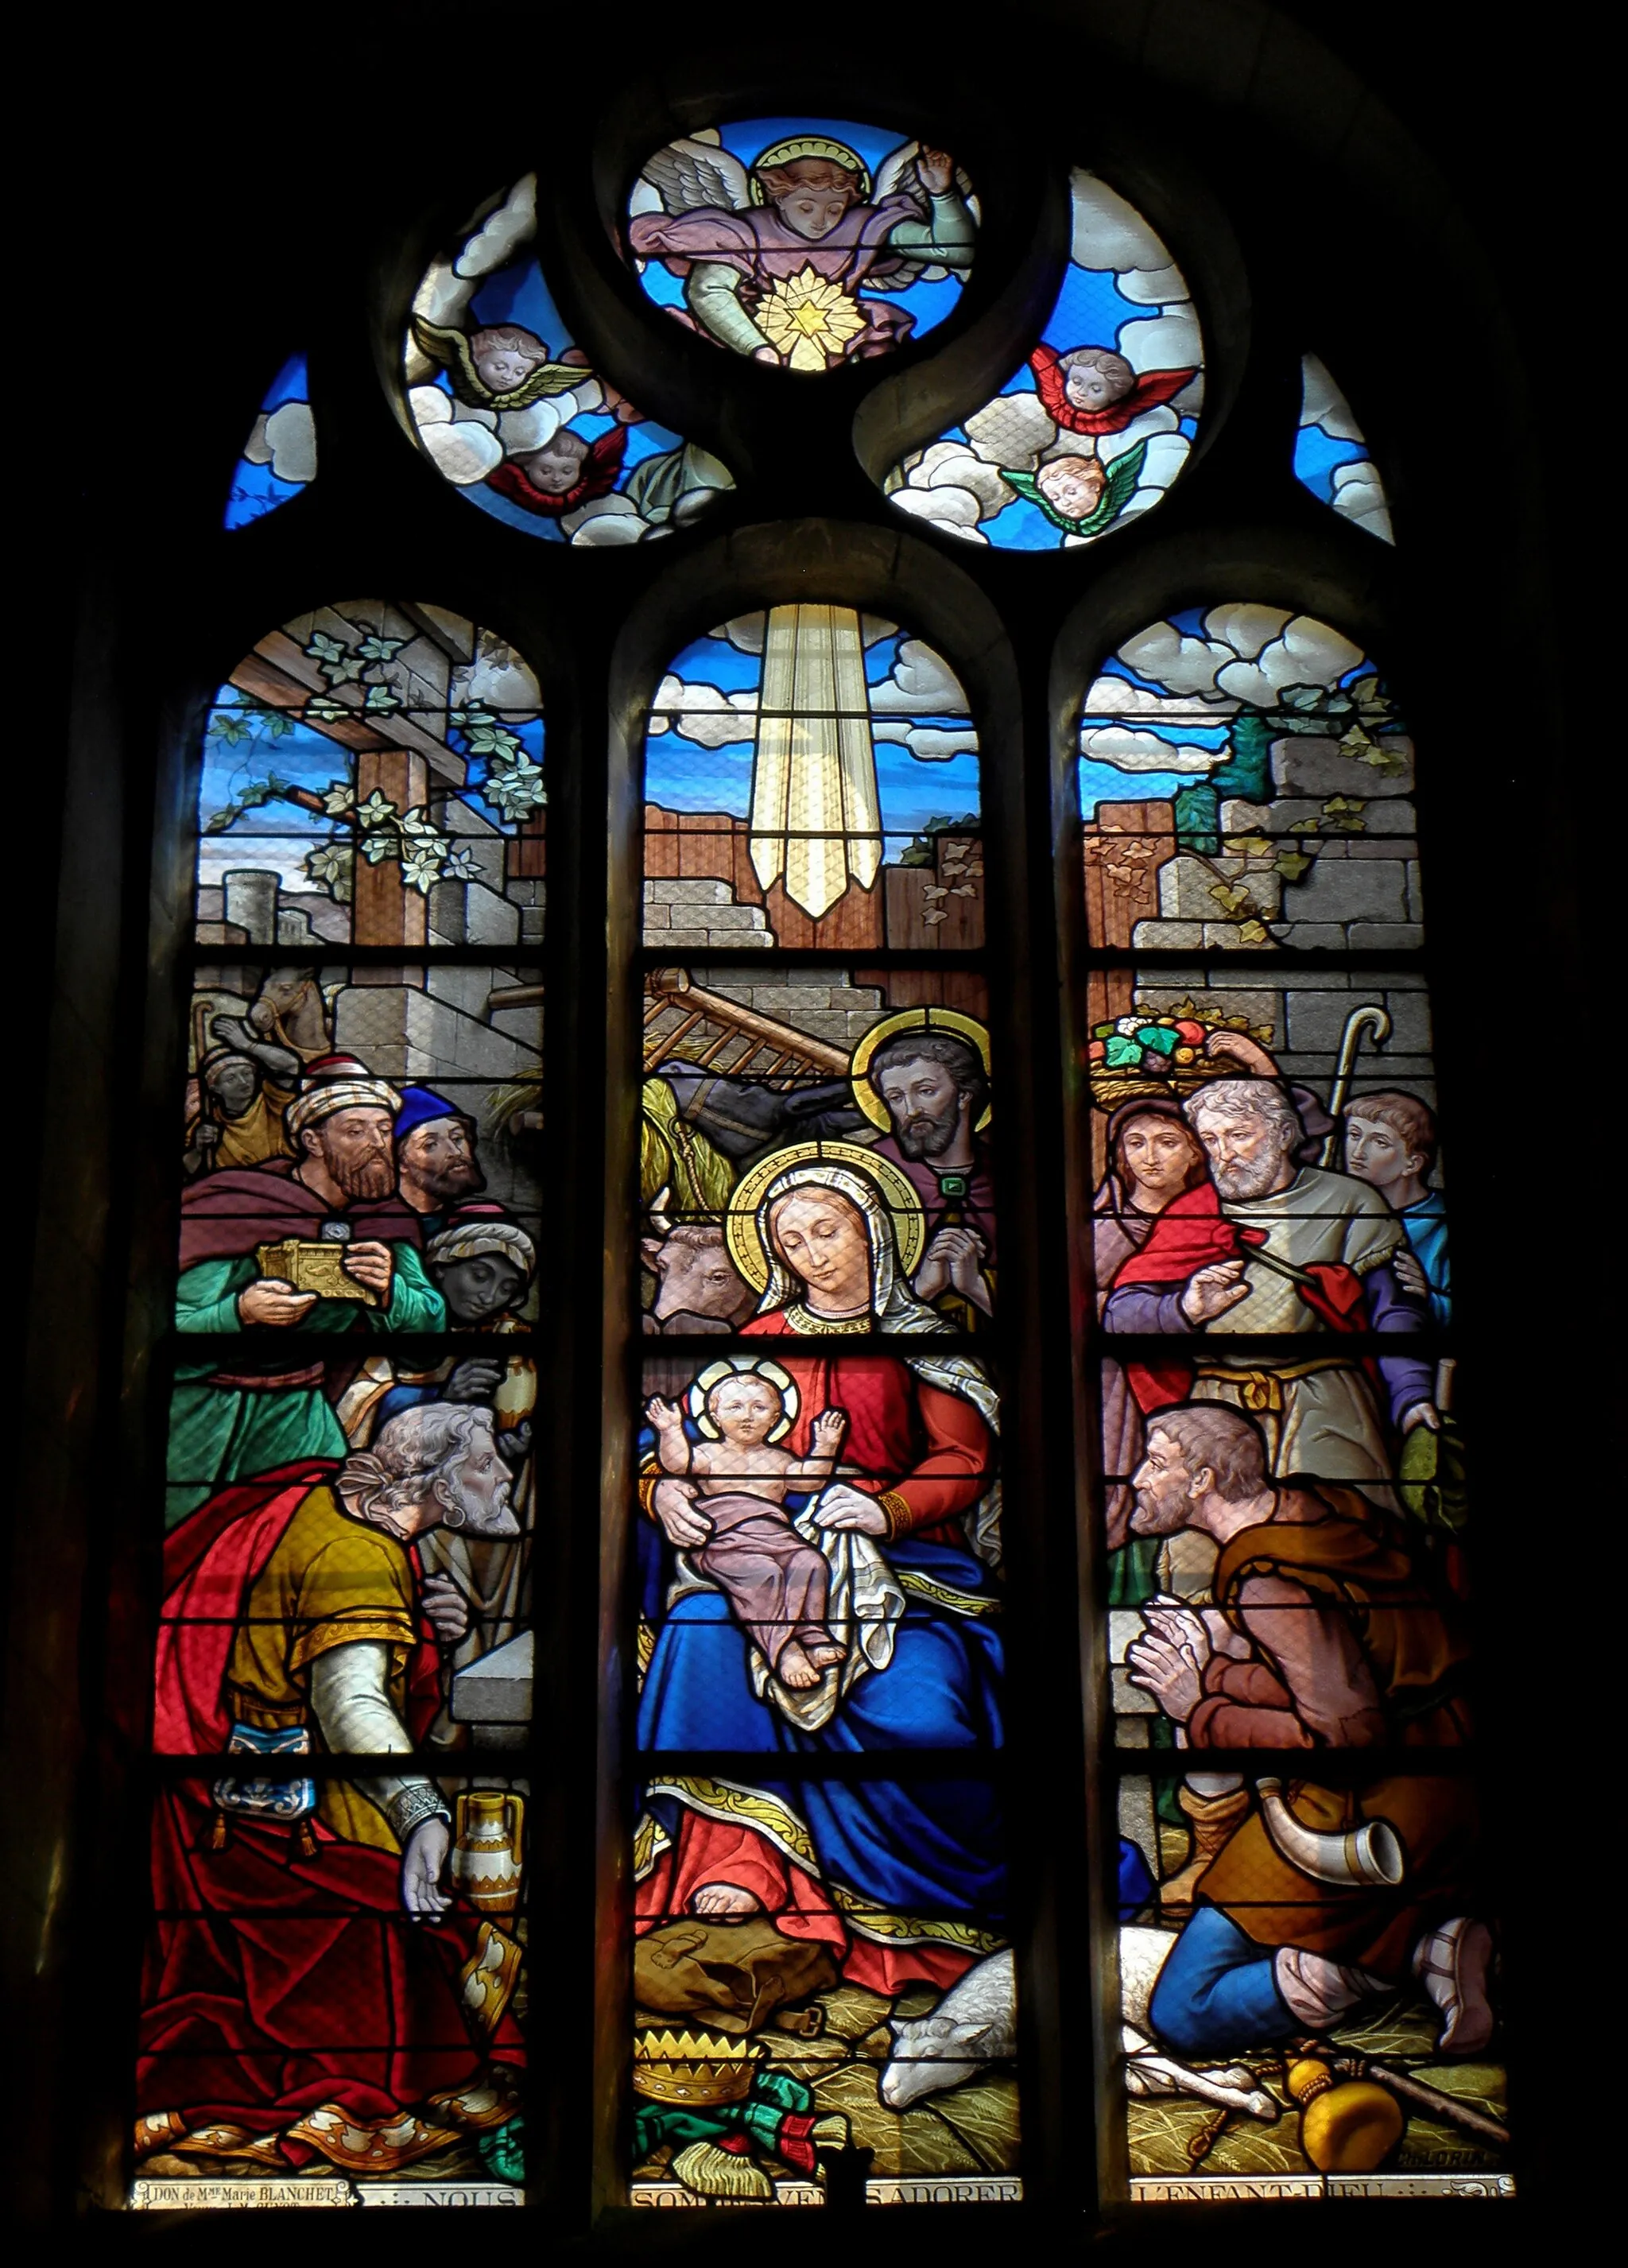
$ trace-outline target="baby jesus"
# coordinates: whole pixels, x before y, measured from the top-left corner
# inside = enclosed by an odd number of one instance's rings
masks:
[[[832,1477],[848,1420],[844,1410],[827,1409],[813,1423],[811,1455],[799,1459],[773,1445],[770,1437],[787,1422],[784,1396],[772,1381],[755,1370],[721,1378],[707,1393],[704,1407],[719,1438],[697,1443],[688,1439],[680,1404],[652,1397],[645,1414],[656,1431],[659,1461],[665,1472],[695,1480],[712,1532],[706,1543],[689,1555],[699,1570],[717,1584],[776,1677],[790,1690],[808,1690],[847,1653],[825,1624],[829,1572],[821,1551],[798,1535],[783,1506],[788,1491],[817,1491]]]

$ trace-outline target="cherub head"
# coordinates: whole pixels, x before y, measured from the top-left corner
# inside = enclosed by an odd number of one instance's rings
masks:
[[[780,1427],[785,1413],[784,1399],[776,1386],[760,1373],[751,1370],[720,1380],[706,1395],[705,1409],[724,1440],[740,1447],[756,1447],[766,1441]]]
[[[1042,463],[1035,475],[1035,487],[1061,518],[1077,521],[1085,519],[1094,511],[1106,489],[1106,475],[1100,460],[1070,453]]]
[[[1116,351],[1101,347],[1081,347],[1064,354],[1058,359],[1067,400],[1075,409],[1099,413],[1122,400],[1133,389],[1137,377],[1130,363]]]
[[[565,495],[581,481],[590,446],[579,436],[567,430],[557,431],[544,447],[520,455],[515,460],[534,488],[550,495]]]
[[[535,334],[520,326],[503,325],[477,329],[469,338],[469,355],[480,379],[495,394],[505,394],[520,386],[532,371],[550,359],[546,345]]]
[[[862,174],[827,157],[804,157],[777,164],[759,166],[755,171],[766,201],[776,208],[782,221],[796,234],[812,242],[823,239],[837,226],[850,207],[861,200],[864,186]]]

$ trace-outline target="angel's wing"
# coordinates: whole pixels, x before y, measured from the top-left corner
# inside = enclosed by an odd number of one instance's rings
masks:
[[[413,336],[422,352],[451,374],[454,391],[460,401],[479,407],[491,407],[497,398],[475,369],[466,335],[459,329],[437,324],[416,313],[412,318]]]
[[[732,154],[716,145],[681,137],[654,153],[644,169],[644,178],[656,188],[665,211],[674,214],[702,208],[743,210],[749,203],[747,171]]]
[[[549,361],[535,367],[518,386],[500,394],[489,394],[491,406],[502,412],[521,409],[541,399],[556,396],[586,382],[593,373],[585,366]]]

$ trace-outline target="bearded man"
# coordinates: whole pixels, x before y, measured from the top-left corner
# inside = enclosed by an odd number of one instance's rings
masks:
[[[410,1761],[440,1697],[434,1638],[456,1640],[466,1614],[454,1593],[423,1581],[419,1550],[442,1527],[484,1538],[515,1535],[509,1477],[487,1411],[441,1403],[409,1410],[381,1429],[372,1453],[293,1464],[223,1491],[169,1535],[158,1655],[154,1746],[161,1755],[242,1754],[250,1773],[167,1781],[155,1809],[152,1931],[144,1983],[138,2078],[138,2146],[217,2160],[219,2171],[296,2169],[319,2154],[347,2173],[390,2173],[469,2132],[491,2145],[517,2107],[506,2068],[522,2060],[519,2036],[506,2013],[520,1962],[519,1947],[492,1923],[458,1910],[443,1885],[451,1825],[441,1788]],[[297,1759],[316,1753],[373,1760],[356,1778],[301,1777]]]
[[[1259,1363],[1219,1348],[1169,1377],[1127,1366],[1145,1410],[1192,1395],[1247,1410],[1261,1420],[1275,1474],[1302,1473],[1361,1484],[1379,1499],[1390,1502],[1391,1453],[1369,1375],[1362,1363],[1326,1343],[1357,1328],[1388,1335],[1418,1332],[1428,1320],[1424,1303],[1400,1283],[1394,1263],[1405,1248],[1404,1230],[1381,1194],[1365,1182],[1297,1161],[1305,1130],[1293,1102],[1276,1082],[1252,1079],[1215,1080],[1189,1099],[1183,1108],[1206,1153],[1212,1181],[1175,1198],[1160,1215],[1146,1243],[1122,1266],[1103,1315],[1109,1331],[1193,1336],[1286,1335],[1325,1341],[1301,1356]],[[1439,1424],[1429,1364],[1401,1351],[1381,1355],[1376,1365],[1398,1432]]]
[[[209,1175],[183,1192],[176,1323],[183,1333],[230,1336],[263,1329],[347,1336],[361,1330],[438,1331],[445,1326],[445,1306],[417,1256],[417,1219],[396,1197],[392,1122],[401,1097],[353,1058],[329,1057],[310,1064],[284,1120],[293,1155]],[[343,1457],[347,1440],[324,1386],[339,1392],[346,1381],[305,1345],[287,1354],[244,1350],[227,1358],[186,1353],[177,1366],[171,1414],[166,1521],[171,1527],[226,1482],[306,1457]],[[321,1296],[258,1270],[257,1247],[290,1241],[334,1244],[355,1296]]]
[[[1157,1597],[1141,1610],[1148,1631],[1127,1650],[1131,1681],[1151,1694],[1189,1750],[1460,1748],[1470,1735],[1463,1686],[1468,1649],[1455,1606],[1437,1591],[1396,1519],[1355,1489],[1318,1481],[1272,1484],[1262,1430],[1236,1410],[1194,1402],[1149,1419],[1146,1455],[1136,1476],[1131,1534],[1163,1537],[1194,1529],[1218,1549],[1211,1609]],[[1361,2001],[1417,1979],[1442,2016],[1439,2052],[1468,2057],[1485,2047],[1494,2026],[1487,1992],[1492,1934],[1471,1910],[1477,1832],[1473,1790],[1465,1778],[1408,1773],[1389,1764],[1371,1780],[1337,1789],[1288,1782],[1289,1837],[1254,1807],[1241,1779],[1206,1780],[1213,1815],[1193,1913],[1162,1970],[1150,2009],[1154,2030],[1182,2053],[1212,2058],[1333,2027]],[[1337,1857],[1366,1822],[1386,1822],[1401,1845],[1399,1881],[1355,1881]]]
[[[420,1235],[426,1243],[444,1227],[449,1212],[485,1187],[485,1179],[475,1154],[475,1121],[431,1089],[410,1086],[402,1090],[394,1119],[398,1187],[401,1202],[418,1217]]]
[[[989,1138],[975,1130],[990,1103],[990,1084],[976,1046],[954,1035],[924,1030],[902,1032],[877,1048],[866,1069],[870,1084],[888,1111],[892,1129],[873,1148],[899,1165],[921,1197],[925,1219],[926,1248],[912,1283],[917,1297],[970,1325],[991,1314],[997,1249],[992,1157]]]

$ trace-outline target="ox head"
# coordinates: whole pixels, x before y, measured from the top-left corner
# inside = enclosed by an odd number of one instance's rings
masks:
[[[755,1309],[755,1294],[732,1265],[721,1226],[714,1223],[680,1224],[641,1239],[643,1261],[657,1278],[653,1314],[658,1329],[727,1331],[745,1322]]]

